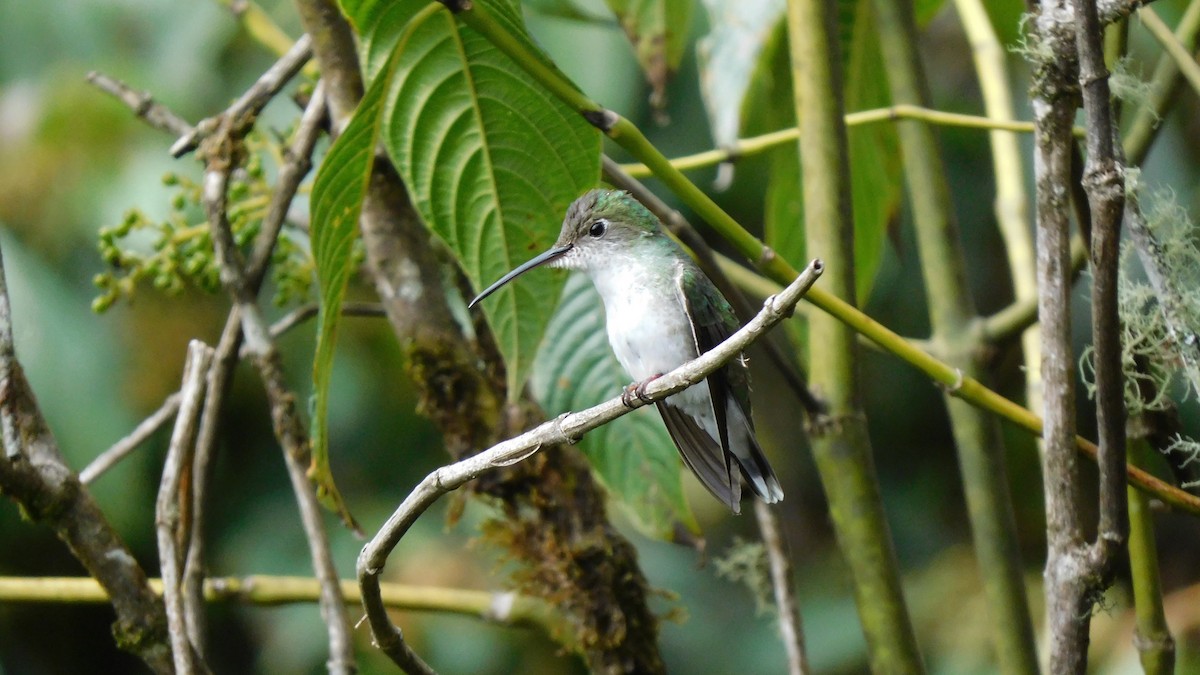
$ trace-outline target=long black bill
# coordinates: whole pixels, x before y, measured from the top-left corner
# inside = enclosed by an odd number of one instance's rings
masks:
[[[515,278],[532,269],[547,263],[565,254],[572,249],[572,245],[568,244],[564,246],[551,248],[514,269],[483,291],[469,303],[468,307],[471,308]]]

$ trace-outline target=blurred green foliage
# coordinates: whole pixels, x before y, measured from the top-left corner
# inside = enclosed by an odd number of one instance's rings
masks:
[[[183,286],[176,297],[143,291],[101,316],[89,312],[93,277],[108,271],[95,248],[104,228],[123,222],[131,207],[152,231],[188,212],[173,234],[199,221],[160,178],[171,171],[185,187],[200,174],[194,159],[170,160],[170,138],[143,126],[127,110],[84,84],[84,73],[95,68],[121,78],[195,121],[224,107],[273,61],[216,2],[82,1],[71,3],[4,2],[0,4],[0,235],[12,294],[17,350],[71,465],[81,469],[177,388],[187,339],[216,341],[227,309],[226,299]],[[868,353],[864,367],[871,427],[888,512],[927,665],[936,673],[988,672],[993,669],[980,584],[972,555],[941,391],[885,355]],[[445,459],[435,432],[416,412],[392,333],[382,321],[344,321],[330,396],[329,429],[338,484],[367,529],[379,524],[414,483]],[[256,377],[240,368],[224,414],[211,514],[211,572],[221,574],[310,573],[307,551]],[[865,655],[847,579],[825,517],[822,493],[796,425],[797,408],[773,373],[756,371],[756,418],[789,497],[780,507],[794,557],[810,657],[818,672],[862,672]],[[757,615],[754,596],[739,583],[718,578],[714,563],[699,568],[692,550],[643,538],[625,523],[651,583],[672,593],[655,607],[687,616],[663,627],[663,655],[674,673],[780,672],[785,660],[772,617]],[[566,73],[593,97],[638,122],[662,151],[675,156],[711,148],[693,49],[685,49],[676,78],[666,85],[666,125],[657,125],[635,54],[615,21],[580,21],[563,15],[606,17],[605,4],[591,0],[526,17],[532,34]],[[7,675],[54,672],[140,672],[138,664],[111,644],[108,607],[0,604],[0,671]],[[544,636],[456,617],[402,614],[398,621],[421,654],[451,673],[576,673],[581,667]],[[268,608],[222,605],[212,611],[213,664],[219,672],[320,672],[325,658],[323,631],[315,606]],[[996,310],[1012,299],[991,212],[992,183],[986,135],[949,128],[939,133],[967,248],[971,289],[983,311]],[[446,529],[441,508],[420,521],[389,566],[389,579],[496,590],[509,572],[486,545],[471,545],[488,509],[472,502],[460,524]],[[147,570],[157,569],[151,509],[167,435],[163,433],[97,482],[92,490]],[[893,242],[883,250],[867,308],[873,317],[908,336],[927,332],[919,270],[906,211],[900,207]],[[968,51],[951,11],[943,9],[926,30],[922,47],[937,108],[978,113],[981,106]],[[1174,187],[1179,205],[1195,212],[1200,174],[1196,98],[1180,101],[1143,172],[1144,182]],[[53,536],[22,521],[12,502],[0,500],[0,575],[77,575],[81,569]],[[1006,428],[1010,472],[1031,588],[1037,590],[1042,559],[1041,479],[1031,439]],[[1192,519],[1163,517],[1159,536],[1167,593],[1197,582],[1200,539]],[[737,164],[731,188],[715,196],[738,220],[762,232],[768,162],[753,158]],[[715,558],[738,537],[754,538],[752,518],[732,518],[689,477],[684,487]],[[1130,660],[1119,583],[1112,617],[1099,617],[1093,644],[1114,670]],[[299,330],[280,340],[292,385],[306,398],[313,350],[312,330]],[[986,2],[1005,44],[1014,45],[1022,4],[1016,0]],[[993,384],[1012,397],[1023,389],[1017,354],[997,353]],[[336,563],[350,577],[359,542],[329,518]],[[1148,73],[1159,50],[1136,27],[1131,36],[1135,72]],[[297,111],[283,99],[265,111],[262,129],[287,130]],[[361,672],[392,672],[360,629]],[[297,27],[291,4],[280,0],[263,4],[294,35]],[[1200,667],[1194,633],[1181,644],[1180,669]],[[1015,93],[1023,96],[1029,73],[1011,56]],[[274,282],[268,292],[302,293],[297,276]],[[1170,23],[1183,1],[1161,0],[1154,5]],[[706,35],[704,11],[695,11],[689,35]],[[1168,616],[1196,625],[1194,604]],[[297,236],[280,255],[303,254],[307,242]],[[1184,426],[1196,431],[1195,406],[1185,409]],[[354,299],[371,297],[362,284],[349,288]],[[716,170],[693,175],[704,186]],[[195,258],[183,250],[176,271]]]

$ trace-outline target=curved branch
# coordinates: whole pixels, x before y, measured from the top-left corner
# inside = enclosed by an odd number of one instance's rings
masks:
[[[645,164],[663,183],[744,256],[757,264],[763,275],[781,284],[795,278],[797,272],[788,261],[781,257],[743,227],[686,177],[655,147],[635,125],[584,95],[559,72],[546,66],[541,59],[529,51],[527,44],[515,38],[487,12],[482,3],[475,3],[457,15],[508,55],[552,94],[575,109],[583,117]],[[1035,434],[1041,432],[1041,420],[1037,415],[1009,400],[897,334],[853,306],[818,286],[805,297],[808,302],[842,322],[864,337],[878,344],[886,351],[915,367],[937,383],[952,388],[956,394],[974,405],[984,407]],[[1131,465],[1127,469],[1128,481],[1173,506],[1200,515],[1200,499],[1152,477]],[[1079,437],[1077,447],[1087,455],[1092,445]],[[1069,125],[1066,134],[1074,133]]]
[[[404,640],[401,631],[392,622],[381,600],[379,578],[388,557],[411,526],[438,498],[487,472],[512,465],[530,457],[545,446],[576,442],[583,434],[643,406],[676,393],[696,383],[741,353],[747,346],[790,313],[795,305],[824,269],[820,261],[814,261],[781,294],[768,298],[759,314],[727,340],[698,358],[650,382],[645,389],[645,400],[639,397],[626,405],[619,396],[580,412],[568,413],[477,454],[434,471],[418,484],[360,553],[357,568],[367,618],[377,645],[402,668],[413,673],[434,673]]]

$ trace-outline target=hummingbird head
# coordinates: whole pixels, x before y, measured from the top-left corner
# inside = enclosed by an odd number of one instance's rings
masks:
[[[649,241],[662,236],[657,218],[630,194],[620,190],[594,189],[575,200],[567,210],[557,242],[553,247],[514,269],[482,292],[469,304],[471,308],[513,279],[536,267],[547,265],[558,268],[588,270],[623,258],[639,246],[639,242]]]

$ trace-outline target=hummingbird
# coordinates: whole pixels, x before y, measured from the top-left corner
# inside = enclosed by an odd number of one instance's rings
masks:
[[[470,302],[471,308],[518,276],[541,265],[580,271],[588,275],[603,301],[608,339],[618,361],[634,381],[621,396],[632,407],[632,396],[645,400],[645,388],[651,381],[706,352],[730,336],[740,326],[728,302],[686,252],[663,231],[660,220],[628,192],[595,188],[574,201],[567,210],[556,245],[507,273]],[[688,389],[656,402],[656,407],[683,461],[707,489],[734,512],[739,514],[743,481],[766,503],[780,502],[784,494],[756,438],[751,414],[749,376],[744,358],[739,356]]]

